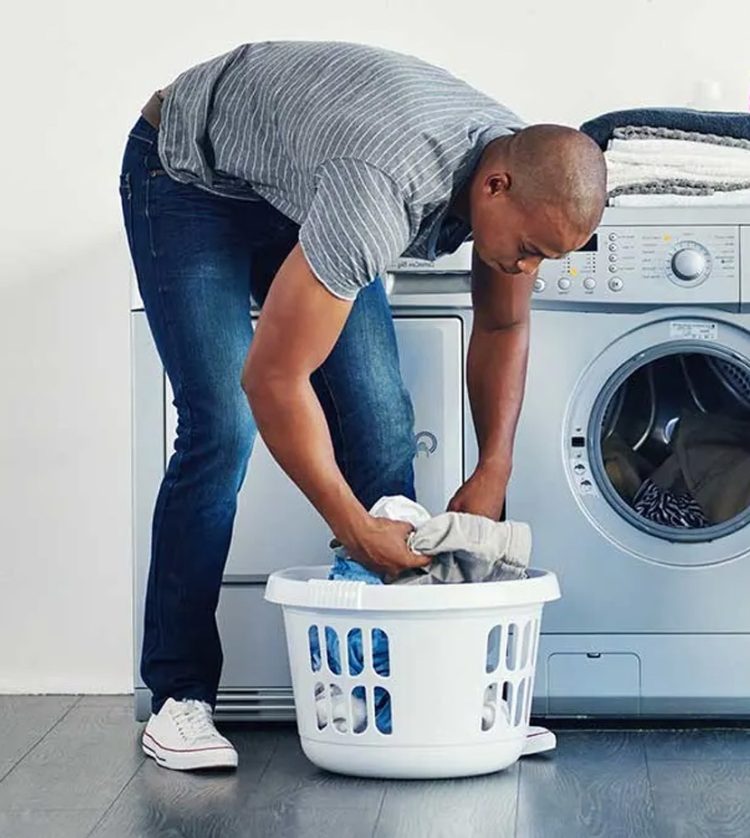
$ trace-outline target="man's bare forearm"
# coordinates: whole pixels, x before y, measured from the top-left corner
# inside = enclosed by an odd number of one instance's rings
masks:
[[[331,440],[324,414],[309,380],[280,378],[267,375],[246,390],[256,423],[265,443],[278,463],[300,488],[330,526],[337,538],[346,543],[354,543],[367,514],[345,481],[337,465]]]
[[[339,339],[354,302],[333,295],[314,274],[299,242],[287,256],[271,284],[242,370],[241,383],[262,436],[275,459],[313,504],[354,559],[375,572],[387,577],[397,576],[402,570],[428,563],[430,558],[413,553],[407,545],[410,524],[371,517],[349,487],[337,465],[325,415],[310,382],[311,375],[324,363]]]
[[[485,329],[474,326],[470,340],[467,363],[467,385],[479,450],[479,463],[480,467],[510,469],[516,428],[524,394],[529,342],[529,321],[526,319],[503,328]]]

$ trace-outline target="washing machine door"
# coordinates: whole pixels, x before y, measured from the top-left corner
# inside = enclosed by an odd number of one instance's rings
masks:
[[[642,325],[613,342],[591,362],[579,379],[563,424],[563,448],[567,481],[580,507],[598,531],[631,555],[659,564],[687,566],[720,564],[747,553],[750,516],[750,334],[735,320],[684,316],[684,309],[679,316],[664,316]]]

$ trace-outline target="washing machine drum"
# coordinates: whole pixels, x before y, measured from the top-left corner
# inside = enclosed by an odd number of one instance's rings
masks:
[[[646,530],[663,535],[665,526],[674,534],[717,526],[728,532],[734,519],[739,524],[750,507],[750,369],[733,360],[710,352],[677,352],[652,359],[635,369],[607,399],[603,407],[599,436],[601,460],[609,489],[621,500],[616,506]]]

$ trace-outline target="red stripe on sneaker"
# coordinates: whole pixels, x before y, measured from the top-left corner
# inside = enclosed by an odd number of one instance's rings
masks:
[[[232,746],[214,746],[199,748],[178,749],[170,748],[161,744],[148,732],[144,731],[143,738],[147,737],[153,741],[159,748],[176,753],[184,753],[217,750],[233,750]]]

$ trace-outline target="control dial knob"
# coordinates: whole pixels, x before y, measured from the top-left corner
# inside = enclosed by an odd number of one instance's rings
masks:
[[[683,281],[689,282],[697,279],[703,274],[707,267],[707,255],[705,249],[701,246],[695,243],[684,243],[678,247],[672,256],[671,261],[671,267],[672,271],[677,278]]]

